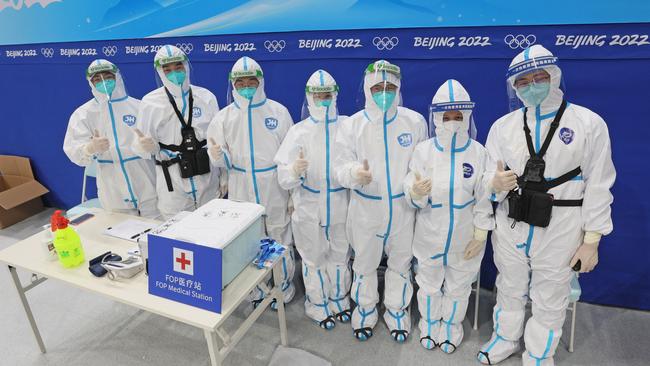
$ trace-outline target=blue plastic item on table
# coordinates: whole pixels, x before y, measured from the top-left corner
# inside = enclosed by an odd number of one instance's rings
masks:
[[[283,254],[286,249],[284,246],[278,243],[274,240],[270,238],[265,238],[260,241],[260,250],[258,254],[253,262],[259,269],[271,267],[274,262]]]

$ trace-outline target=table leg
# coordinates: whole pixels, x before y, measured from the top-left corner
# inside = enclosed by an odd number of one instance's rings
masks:
[[[480,290],[481,278],[480,269],[479,267],[479,272],[477,277],[476,286],[475,296],[474,313],[474,317],[473,328],[474,330],[478,330],[478,315],[480,300]]]
[[[287,335],[286,315],[285,311],[284,296],[282,290],[282,274],[280,266],[281,261],[279,261],[273,266],[274,289],[276,301],[278,306],[277,310],[279,322],[281,342],[283,346],[288,346]]]
[[[46,349],[43,342],[42,338],[38,329],[29,304],[25,295],[25,291],[18,277],[15,267],[8,266],[11,276],[13,280],[22,304],[24,308],[26,314],[37,342],[42,353],[46,353]]]
[[[211,364],[211,366],[221,366],[223,360],[220,352],[219,343],[218,337],[216,333],[208,330],[204,330],[204,332],[208,346]]]

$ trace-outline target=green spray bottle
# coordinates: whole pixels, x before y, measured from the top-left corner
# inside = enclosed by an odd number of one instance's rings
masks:
[[[56,210],[51,218],[51,230],[53,231],[54,239],[53,243],[56,250],[60,263],[67,268],[77,267],[85,261],[83,248],[79,236],[69,225],[69,220],[64,217],[61,210]]]

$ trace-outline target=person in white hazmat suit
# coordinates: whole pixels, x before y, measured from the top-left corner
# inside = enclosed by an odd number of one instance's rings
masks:
[[[87,69],[86,76],[94,98],[76,109],[70,118],[64,141],[63,150],[72,162],[83,167],[97,163],[97,183],[98,197],[102,207],[107,210],[153,218],[158,216],[156,193],[153,182],[155,178],[153,163],[142,159],[132,151],[131,145],[135,138],[132,129],[135,123],[140,101],[128,96],[122,76],[117,66],[107,60],[99,59],[92,62]]]
[[[339,184],[334,174],[333,167],[336,135],[339,127],[346,117],[339,116],[336,102],[339,89],[333,77],[324,70],[318,70],[310,76],[306,86],[306,107],[308,117],[291,127],[275,157],[275,162],[278,166],[278,175],[280,186],[285,189],[292,190],[294,209],[292,216],[292,226],[296,247],[302,258],[302,268],[306,294],[305,305],[305,313],[325,329],[332,329],[335,325],[334,318],[342,322],[349,322],[351,317],[349,294],[351,275],[349,265],[350,249],[345,230],[349,191]]]
[[[164,218],[169,218],[181,211],[191,211],[216,197],[219,187],[219,172],[217,168],[211,167],[206,147],[206,134],[209,123],[219,109],[216,97],[207,89],[191,84],[190,77],[190,64],[184,52],[172,45],[163,45],[157,52],[154,59],[154,66],[161,86],[143,97],[137,118],[135,132],[137,136],[133,148],[141,157],[156,160],[156,187],[160,212]]]
[[[465,317],[472,284],[479,270],[484,252],[488,231],[494,228],[493,208],[483,184],[483,175],[487,158],[487,150],[470,135],[473,120],[472,115],[475,103],[471,101],[469,94],[458,81],[449,79],[437,90],[430,107],[429,131],[432,138],[417,145],[409,165],[409,173],[404,182],[405,200],[417,210],[413,249],[417,262],[416,280],[419,286],[417,297],[421,317],[419,323],[421,345],[429,350],[438,347],[445,353],[453,353],[460,344],[464,336],[462,322]]]
[[[499,271],[497,279],[497,303],[494,309],[494,331],[491,338],[478,352],[478,360],[484,364],[496,364],[518,351],[520,338],[524,332],[525,350],[522,355],[523,365],[554,365],[553,357],[562,333],[573,271],[590,272],[597,263],[599,240],[613,230],[610,206],[614,199],[610,191],[616,175],[611,156],[611,148],[607,125],[601,117],[588,109],[566,101],[561,86],[562,74],[555,57],[541,45],[534,45],[517,55],[510,65],[507,76],[508,88],[513,104],[515,95],[524,105],[496,121],[490,129],[486,145],[490,158],[484,177],[493,201],[500,203],[496,211],[496,228],[492,236],[495,263]],[[532,302],[532,316],[524,327],[525,305],[529,298]]]
[[[294,265],[291,233],[288,210],[289,193],[278,184],[277,166],[273,160],[293,121],[286,107],[275,101],[267,98],[265,94],[263,70],[255,60],[244,56],[233,65],[229,78],[233,102],[216,114],[208,130],[210,158],[217,166],[226,167],[229,173],[228,190],[230,199],[257,203],[265,207],[264,221],[266,234],[281,244],[287,246],[289,253],[282,257],[283,280],[282,285],[285,303],[290,302],[295,294],[293,282]],[[251,293],[252,305],[257,306],[266,296],[260,287]],[[273,301],[272,308],[277,309],[277,304]]]
[[[337,134],[337,149],[339,153],[336,164],[337,178],[341,185],[351,190],[347,226],[348,237],[355,254],[351,297],[357,305],[352,314],[352,326],[355,337],[361,341],[371,337],[378,318],[378,281],[377,270],[384,252],[388,255],[387,269],[385,274],[384,319],[391,335],[398,343],[407,340],[411,325],[408,308],[412,294],[411,272],[412,246],[415,210],[404,200],[403,181],[408,171],[408,164],[415,146],[426,138],[426,121],[421,115],[409,109],[399,106],[400,68],[381,59],[370,64],[366,70],[363,87],[365,98],[365,108],[352,116],[341,125]]]

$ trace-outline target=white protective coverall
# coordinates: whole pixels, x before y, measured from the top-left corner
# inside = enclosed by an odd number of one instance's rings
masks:
[[[339,184],[333,170],[335,150],[335,139],[341,124],[347,117],[339,116],[337,112],[336,99],[338,87],[333,77],[325,71],[319,70],[312,74],[307,83],[306,98],[309,117],[291,127],[275,158],[275,162],[278,166],[278,176],[281,187],[292,191],[294,210],[292,216],[292,226],[296,247],[302,258],[303,278],[306,290],[305,310],[307,315],[319,323],[323,328],[330,329],[334,326],[334,318],[347,322],[351,317],[349,297],[351,274],[349,266],[350,248],[346,235],[345,226],[347,215],[349,191]],[[332,93],[333,97],[330,106],[318,106],[315,101],[312,90]],[[308,161],[308,168],[303,174],[297,175],[293,165],[302,153],[304,159]]]
[[[141,103],[136,126],[144,135],[153,138],[156,144],[180,145],[182,141],[181,129],[183,125],[176,114],[165,90],[169,91],[186,122],[192,114],[192,126],[199,141],[206,139],[206,133],[209,123],[219,109],[216,97],[207,89],[190,84],[190,65],[185,53],[175,46],[165,45],[160,48],[155,56],[154,67],[163,85],[144,96]],[[164,218],[169,218],[181,211],[191,211],[216,197],[219,186],[219,171],[214,166],[209,173],[186,178],[181,178],[179,163],[169,166],[169,171],[173,191],[170,192],[161,166],[156,164],[156,189],[158,193],[158,203],[160,212]],[[182,61],[187,76],[180,86],[169,80],[162,69],[163,65]],[[154,156],[149,152],[143,150],[139,143],[134,143],[134,149],[141,157],[161,161],[165,161],[176,157],[178,153],[158,147],[154,150]],[[193,106],[190,111],[189,104],[190,89],[193,97]]]
[[[417,145],[409,166],[409,173],[404,183],[405,200],[417,209],[413,251],[418,263],[416,278],[419,288],[417,299],[421,317],[419,323],[421,337],[420,342],[427,350],[438,346],[446,353],[452,353],[463,340],[463,329],[462,322],[465,317],[472,284],[479,270],[484,250],[469,260],[464,259],[465,248],[474,237],[475,227],[486,233],[494,227],[493,209],[483,185],[483,177],[487,156],[485,148],[469,136],[469,128],[474,104],[464,87],[457,80],[447,80],[437,91],[432,101],[430,117],[430,127],[435,130],[434,137]],[[431,194],[424,196],[411,195],[416,173],[424,179],[430,179],[432,183]],[[444,110],[456,110],[462,113],[464,120],[443,122]]]
[[[87,79],[92,91],[94,98],[77,108],[70,118],[64,141],[63,149],[71,161],[80,166],[85,167],[93,163],[97,163],[97,185],[98,197],[103,208],[107,210],[132,214],[153,218],[158,216],[156,193],[154,185],[155,177],[153,162],[149,160],[144,160],[134,153],[131,146],[135,136],[131,130],[136,121],[140,100],[128,96],[121,73],[114,64],[106,60],[99,59],[92,62],[87,69]],[[115,86],[110,96],[97,90],[90,77],[99,72],[112,72],[115,76]],[[87,147],[96,133],[101,137],[109,139],[109,148],[106,152],[89,155]]]
[[[496,213],[496,228],[492,236],[495,263],[499,272],[496,282],[497,290],[497,303],[494,309],[494,331],[490,340],[480,349],[478,360],[485,364],[500,362],[517,351],[524,328],[525,305],[528,299],[532,300],[532,316],[526,324],[524,337],[526,348],[522,355],[523,365],[554,365],[553,356],[561,336],[570,290],[570,282],[574,275],[569,264],[586,234],[608,235],[613,229],[610,205],[614,201],[610,189],[615,179],[615,171],[611,157],[611,148],[607,125],[601,117],[588,109],[569,102],[544,157],[546,167],[544,177],[547,181],[556,178],[578,167],[582,168],[580,175],[548,191],[557,200],[582,200],[582,206],[564,207],[553,207],[550,224],[546,228],[531,226],[522,221],[514,223],[508,216],[507,192],[492,192],[491,199],[499,203]],[[550,73],[550,90],[547,97],[538,105],[526,105],[527,121],[535,151],[539,152],[564,97],[561,88],[561,69],[555,65],[557,59],[541,45],[535,45],[518,54],[510,64],[508,83],[512,88],[517,77],[533,70],[542,69]],[[497,161],[501,161],[518,176],[522,175],[529,156],[523,125],[524,108],[515,110],[499,119],[491,127],[486,144],[490,159],[484,176],[486,186],[490,187],[495,174]]]
[[[265,97],[263,72],[259,64],[254,60],[246,56],[239,59],[232,68],[230,76],[232,87],[233,102],[215,115],[208,131],[208,136],[221,146],[223,153],[217,160],[210,156],[214,163],[228,169],[229,174],[228,189],[229,199],[258,203],[265,207],[265,229],[268,236],[289,248],[289,255],[282,257],[284,302],[290,302],[296,292],[292,282],[294,270],[294,266],[290,220],[287,210],[289,197],[289,193],[278,184],[277,166],[273,160],[293,121],[286,107],[279,103]],[[234,87],[235,78],[255,76],[259,79],[259,85],[250,100],[237,93]],[[254,304],[264,297],[263,291],[259,288],[251,294]]]
[[[390,82],[398,87],[397,96],[401,85],[399,67],[382,60],[369,65],[364,78],[365,109],[358,112],[342,123],[337,134],[337,150],[340,154],[337,159],[336,168],[338,180],[342,186],[351,189],[347,225],[348,237],[356,255],[353,264],[354,273],[351,296],[357,305],[352,314],[352,326],[357,339],[364,340],[372,336],[372,329],[378,321],[378,283],[377,270],[384,252],[389,256],[385,276],[385,288],[384,303],[386,307],[384,318],[393,338],[400,342],[405,341],[410,331],[410,318],[408,308],[412,294],[411,272],[412,246],[415,210],[403,199],[403,181],[408,171],[408,165],[415,146],[426,138],[426,122],[422,115],[412,110],[398,106],[399,100],[395,99],[385,112],[374,101],[370,89],[374,84]],[[356,176],[366,159],[373,179],[370,183],[362,186]]]

